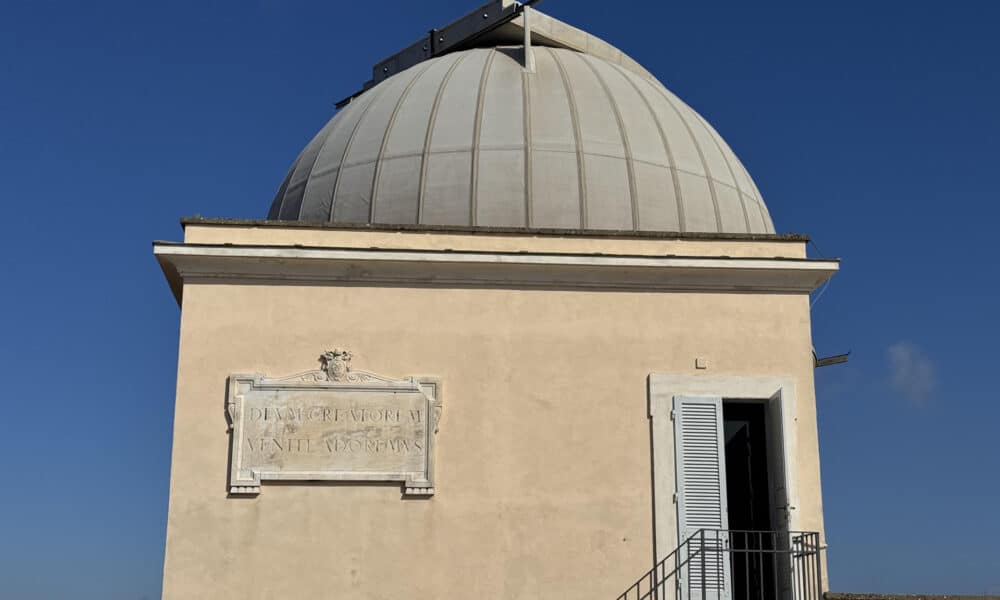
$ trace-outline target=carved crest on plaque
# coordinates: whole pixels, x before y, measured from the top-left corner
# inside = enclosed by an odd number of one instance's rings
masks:
[[[434,441],[441,415],[441,383],[434,378],[414,377],[397,379],[351,368],[352,352],[343,348],[335,348],[320,355],[321,368],[286,377],[275,378],[259,375],[230,375],[227,411],[231,434],[230,494],[260,494],[262,480],[292,481],[401,482],[406,496],[431,496],[434,492]]]
[[[330,381],[346,381],[351,370],[350,362],[352,357],[351,351],[341,348],[335,348],[335,349],[324,353],[320,358],[324,371]]]

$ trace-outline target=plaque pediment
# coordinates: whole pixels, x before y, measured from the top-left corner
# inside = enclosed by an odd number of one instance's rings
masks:
[[[324,353],[320,358],[322,368],[284,377],[233,374],[229,378],[227,412],[231,430],[229,491],[237,495],[260,494],[262,481],[308,482],[315,481],[370,482],[399,482],[408,496],[431,496],[434,492],[434,440],[442,409],[440,384],[436,379],[412,377],[397,379],[351,368],[351,352],[340,348]]]

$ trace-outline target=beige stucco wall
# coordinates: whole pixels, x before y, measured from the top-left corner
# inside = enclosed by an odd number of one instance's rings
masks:
[[[650,373],[783,376],[795,379],[798,392],[797,468],[802,529],[822,530],[822,521],[808,301],[805,294],[677,293],[254,284],[194,283],[184,288],[164,584],[164,598],[400,598],[415,599],[614,598],[652,565],[653,509],[646,381]],[[320,352],[335,345],[352,349],[355,367],[394,376],[427,375],[442,379],[444,410],[437,442],[437,494],[428,500],[402,500],[399,485],[265,485],[259,498],[227,498],[228,437],[224,412],[226,377],[232,373],[290,374],[316,367]],[[188,227],[187,241],[249,243],[343,244],[342,232],[276,230],[269,243],[266,230],[231,228],[226,236],[215,230]],[[608,251],[637,254],[647,242],[601,240]],[[750,242],[728,243],[728,254],[760,252]],[[559,240],[547,237],[544,242],[518,241],[520,250],[538,250]],[[472,243],[445,236],[421,236],[437,244]],[[696,356],[709,360],[708,371],[695,371]],[[370,237],[366,247],[383,241],[379,234]],[[466,236],[476,241],[502,238]]]

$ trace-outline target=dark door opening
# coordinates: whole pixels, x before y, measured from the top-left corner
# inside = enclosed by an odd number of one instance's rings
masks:
[[[726,473],[730,548],[733,600],[764,600],[775,587],[775,566],[772,556],[758,551],[774,550],[776,541],[772,534],[751,532],[771,532],[772,525],[768,471],[767,418],[766,404],[762,402],[724,401],[723,416],[725,437]]]

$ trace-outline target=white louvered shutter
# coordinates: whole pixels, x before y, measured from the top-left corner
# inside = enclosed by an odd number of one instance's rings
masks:
[[[728,522],[726,492],[725,446],[722,407],[722,399],[717,397],[693,397],[675,396],[674,401],[674,421],[679,542],[695,536],[685,550],[685,555],[699,550],[702,537],[699,531],[704,530],[704,544],[708,552],[693,556],[687,568],[683,571],[682,598],[701,599],[704,572],[704,600],[727,600],[731,597],[729,553],[723,551],[728,545]]]

